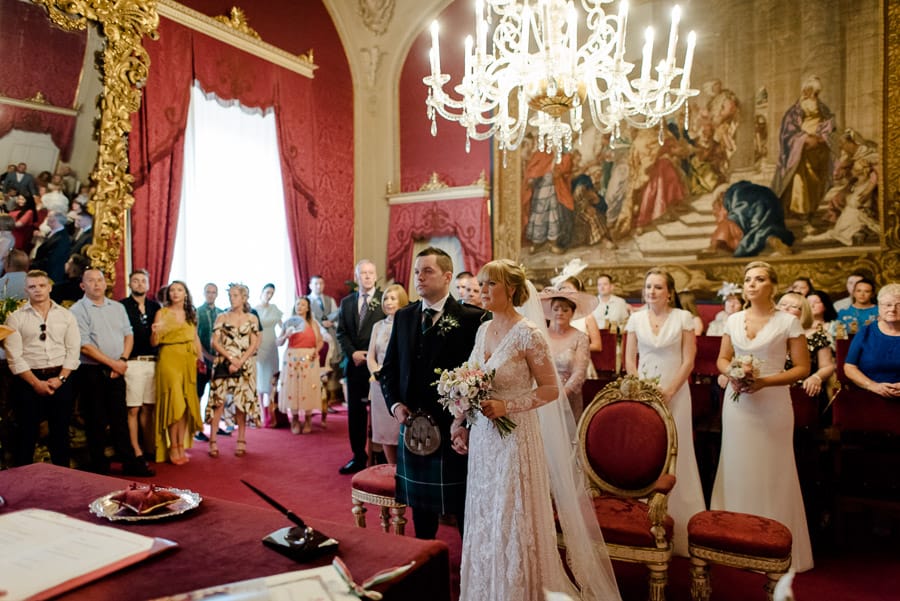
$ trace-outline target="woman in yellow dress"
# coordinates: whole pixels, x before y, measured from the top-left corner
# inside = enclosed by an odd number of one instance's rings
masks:
[[[176,465],[187,463],[188,458],[184,448],[192,446],[192,433],[202,428],[199,400],[196,389],[197,360],[201,355],[201,347],[197,331],[197,318],[191,297],[186,285],[180,281],[173,281],[166,289],[164,307],[157,312],[151,331],[151,344],[159,346],[156,376],[157,399],[156,416],[156,462],[165,461],[167,449],[169,460]]]

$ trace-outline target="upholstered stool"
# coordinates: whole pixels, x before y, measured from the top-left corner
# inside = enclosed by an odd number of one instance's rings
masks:
[[[725,511],[704,511],[693,516],[688,523],[688,538],[692,577],[691,590],[692,601],[708,601],[711,593],[708,564],[713,563],[765,574],[768,579],[764,587],[768,600],[772,601],[774,588],[779,579],[787,572],[791,564],[792,535],[788,528],[776,520],[748,514]]]
[[[383,464],[369,467],[355,474],[351,482],[353,506],[352,510],[357,527],[366,528],[365,517],[366,509],[363,503],[368,503],[380,506],[381,527],[384,532],[392,532],[399,535],[403,535],[407,521],[404,517],[406,506],[395,501],[395,485],[396,465]]]

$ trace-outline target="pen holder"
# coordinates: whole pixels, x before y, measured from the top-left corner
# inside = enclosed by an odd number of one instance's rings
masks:
[[[296,526],[283,528],[269,534],[262,541],[265,546],[271,548],[297,562],[304,563],[323,555],[336,553],[338,548],[338,541],[325,535],[320,532],[309,527],[304,528]]]

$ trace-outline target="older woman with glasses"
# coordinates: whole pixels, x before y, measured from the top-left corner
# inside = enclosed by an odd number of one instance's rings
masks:
[[[900,283],[893,283],[885,286],[879,291],[877,299],[878,320],[862,327],[854,337],[849,350],[844,368],[846,376],[855,384],[880,396],[893,398],[900,397]]]

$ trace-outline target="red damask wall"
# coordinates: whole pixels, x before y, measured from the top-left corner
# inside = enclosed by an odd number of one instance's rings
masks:
[[[422,32],[411,46],[402,71],[399,86],[401,165],[401,192],[416,191],[436,171],[442,180],[451,186],[466,186],[477,180],[482,171],[490,178],[491,147],[490,141],[472,141],[470,154],[465,152],[465,131],[461,126],[438,117],[436,138],[431,135],[431,124],[426,114],[427,89],[421,79],[430,73],[429,54],[431,39],[428,22],[424,24]],[[470,0],[457,0],[440,14],[441,70],[451,75],[451,81],[443,87],[448,93],[459,84],[464,65],[463,46],[465,36],[474,33],[474,2]]]
[[[308,267],[311,273],[320,273],[326,278],[328,294],[343,295],[342,283],[353,269],[353,239],[345,234],[353,230],[354,210],[353,185],[353,94],[351,74],[344,50],[329,13],[320,0],[267,0],[241,4],[249,23],[265,41],[293,54],[303,53],[312,47],[317,68],[312,87],[312,135],[316,149],[312,188],[319,207],[328,207],[315,213],[314,240],[306,240],[305,245],[311,256],[328,257],[326,264],[311,263]],[[231,0],[181,0],[186,6],[210,16],[226,15],[235,3]]]

